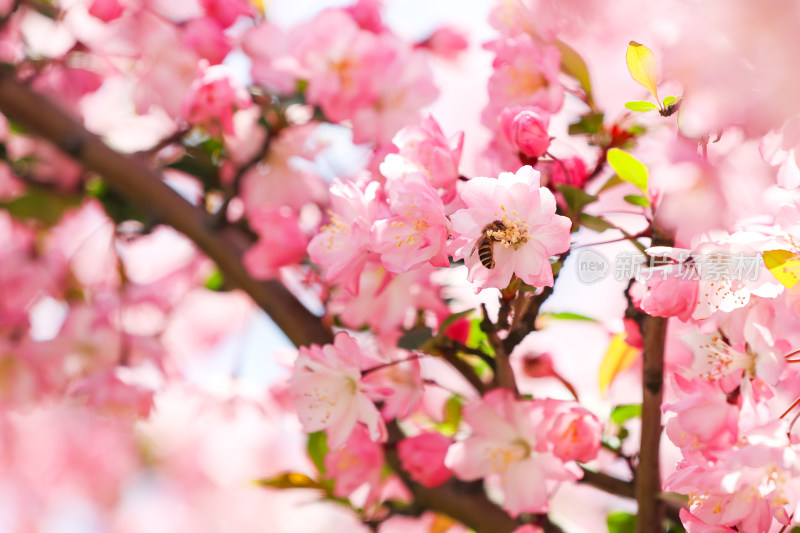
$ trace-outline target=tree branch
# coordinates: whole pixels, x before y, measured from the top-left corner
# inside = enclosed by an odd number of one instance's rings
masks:
[[[662,429],[661,420],[661,407],[663,395],[664,353],[668,318],[645,316],[642,321],[643,348],[643,383],[642,424],[639,458],[635,479],[635,493],[638,506],[637,533],[659,532],[663,530],[664,504],[660,498],[661,484],[659,461],[659,452]],[[652,246],[673,246],[673,240],[664,234],[654,221],[652,231]]]
[[[9,69],[0,69],[0,111],[13,121],[48,140],[89,169],[98,172],[119,194],[148,211],[160,222],[171,226],[188,237],[215,262],[227,280],[248,294],[272,319],[295,345],[324,344],[332,341],[331,331],[318,318],[309,311],[279,281],[259,281],[251,278],[240,258],[250,243],[242,231],[230,226],[219,230],[215,229],[212,217],[203,210],[189,203],[162,181],[161,176],[140,159],[116,152],[50,100],[36,93],[18,80]]]

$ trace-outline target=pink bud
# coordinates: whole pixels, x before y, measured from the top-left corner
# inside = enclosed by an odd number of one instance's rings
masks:
[[[500,125],[501,129],[514,148],[521,154],[530,158],[538,158],[546,152],[550,143],[550,138],[547,131],[549,119],[547,115],[531,109],[510,108],[500,114]]]
[[[551,355],[544,353],[538,356],[532,354],[526,355],[523,361],[523,370],[526,375],[533,378],[554,377],[558,377],[553,367]]]
[[[587,410],[576,406],[568,411],[557,414],[547,438],[553,443],[553,453],[564,462],[573,460],[581,462],[586,462],[595,458],[599,449],[602,428],[598,420]]]
[[[107,23],[116,19],[123,13],[124,9],[118,0],[94,0],[88,10],[89,14]]]
[[[419,435],[402,440],[398,445],[398,453],[404,470],[408,472],[414,480],[429,488],[439,486],[451,477],[451,471],[443,464],[452,440],[438,433],[424,433]]]

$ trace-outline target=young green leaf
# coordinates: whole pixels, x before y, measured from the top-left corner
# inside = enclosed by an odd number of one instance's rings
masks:
[[[646,197],[638,195],[627,195],[623,197],[625,201],[630,204],[641,207],[649,207],[651,204],[649,200]]]
[[[581,213],[579,220],[580,224],[588,228],[598,232],[601,232],[612,229],[618,229],[614,225],[602,218],[597,216],[589,215],[585,213]]]
[[[636,529],[636,516],[625,512],[616,512],[608,514],[607,518],[607,525],[609,533],[633,533]]]
[[[398,347],[408,350],[414,350],[419,348],[426,342],[433,338],[433,331],[428,327],[418,327],[407,331],[398,341]]]
[[[592,112],[579,117],[579,121],[568,126],[568,135],[592,135],[598,133],[603,124],[604,115],[601,113]]]
[[[646,166],[630,154],[618,148],[611,148],[607,154],[607,161],[620,178],[631,183],[647,194],[648,188],[648,179],[649,175]]]
[[[609,417],[614,424],[621,425],[628,420],[634,418],[641,416],[642,408],[641,404],[628,404],[616,406]]]
[[[578,81],[587,97],[588,103],[593,108],[592,93],[592,88],[588,68],[585,62],[579,54],[572,47],[557,39],[554,44],[561,53],[561,70]]]
[[[557,313],[540,313],[539,316],[547,319],[562,320],[569,320],[586,321],[597,322],[597,319],[584,315],[576,313],[570,312],[561,312]]]
[[[326,469],[324,462],[325,457],[329,450],[327,444],[327,438],[324,431],[318,431],[308,435],[307,448],[307,452],[312,461],[320,474],[324,474]]]
[[[642,112],[650,111],[659,109],[657,105],[651,102],[647,101],[631,101],[625,103],[625,107],[633,111]]]
[[[626,52],[626,63],[631,76],[635,81],[646,88],[653,96],[658,103],[659,101],[657,90],[658,79],[657,70],[657,63],[655,57],[647,47],[634,41],[630,41],[629,45]]]
[[[677,101],[677,97],[673,96],[668,96],[663,99],[663,104],[664,108],[669,106]]]

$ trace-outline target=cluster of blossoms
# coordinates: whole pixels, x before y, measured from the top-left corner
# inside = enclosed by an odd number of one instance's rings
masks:
[[[488,16],[496,36],[479,52],[490,66],[486,99],[463,132],[445,135],[453,121],[440,107],[440,77],[457,68],[470,43],[455,30],[443,26],[414,41],[392,31],[377,0],[326,9],[294,25],[281,25],[250,0],[23,0],[0,5],[0,178],[0,530],[51,530],[53,523],[100,531],[139,531],[139,516],[154,516],[171,531],[261,530],[264,507],[274,512],[277,531],[297,532],[297,512],[312,531],[367,531],[455,531],[481,523],[477,509],[461,516],[452,506],[405,518],[398,510],[419,510],[418,494],[463,494],[509,520],[499,530],[538,533],[557,522],[580,529],[580,517],[559,515],[557,493],[573,496],[586,470],[643,479],[630,437],[652,410],[620,409],[642,349],[664,348],[664,428],[671,445],[661,489],[687,497],[670,515],[690,532],[775,532],[800,520],[800,435],[796,427],[800,350],[800,77],[783,52],[800,48],[799,7],[709,0],[700,15],[679,0],[652,14],[635,0],[495,0]],[[615,297],[557,303],[572,247],[583,241],[619,244],[651,266],[625,287],[618,279]],[[230,339],[250,331],[261,315],[234,284],[263,297],[265,289],[309,322],[295,329],[292,339],[329,339],[281,354],[257,386],[248,381],[254,365]],[[8,99],[8,83],[57,102],[74,120],[128,158],[124,170],[84,155],[88,134],[54,135],[66,154],[40,138]],[[636,96],[636,85],[591,70],[622,54],[634,28],[651,37],[673,79],[659,84],[654,53],[632,40],[628,45],[630,74],[657,102],[618,102]],[[108,169],[141,172],[156,169],[169,189],[145,172],[140,191]],[[736,275],[729,258],[758,258],[748,276]],[[582,323],[587,337],[551,325],[558,320]],[[599,362],[600,387],[581,377]],[[684,94],[660,101],[658,89]],[[661,505],[655,493],[639,510]]]

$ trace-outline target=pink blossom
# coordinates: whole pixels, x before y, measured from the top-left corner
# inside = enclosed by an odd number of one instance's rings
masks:
[[[123,420],[134,420],[140,418],[146,418],[150,413],[153,406],[154,391],[138,385],[124,382],[113,372],[104,372],[93,376],[81,382],[69,392],[73,397],[82,398],[90,408],[115,418]]]
[[[422,48],[437,56],[450,61],[454,60],[469,47],[469,43],[465,36],[459,31],[447,26],[444,26],[437,29],[426,39],[415,46]]]
[[[297,77],[299,69],[298,61],[290,54],[288,37],[280,27],[268,21],[264,21],[249,29],[242,38],[242,49],[252,60],[251,75],[255,82],[268,90],[283,94],[289,94],[295,91],[297,87]]]
[[[427,487],[432,488],[440,485],[450,478],[452,474],[445,464],[448,447],[452,444],[452,440],[439,433],[425,432],[413,437],[406,438],[398,443],[398,453],[404,470],[408,472],[414,480]]]
[[[503,506],[513,517],[525,512],[536,513],[547,512],[548,498],[557,482],[575,480],[582,478],[582,470],[572,461],[564,462],[555,454],[547,433],[550,421],[547,417],[547,403],[539,401],[519,401],[515,399],[513,393],[506,389],[495,389],[486,394],[482,399],[465,406],[463,417],[472,429],[472,434],[465,440],[453,444],[448,451],[445,463],[460,479],[473,480],[489,476],[497,476],[505,494]]]
[[[427,262],[434,266],[444,267],[449,266],[445,245],[448,235],[447,222],[442,201],[423,174],[409,174],[403,178],[391,181],[386,185],[392,217],[376,221],[372,226],[370,244],[373,251],[380,254],[382,264],[388,271],[396,273],[405,272]]]
[[[777,184],[786,189],[794,189],[800,186],[800,167],[798,167],[797,157],[800,153],[800,117],[793,117],[785,122],[783,126],[764,135],[759,148],[762,158],[769,164],[778,167],[777,176]]]
[[[378,496],[379,489],[382,484],[382,469],[384,465],[384,456],[382,446],[371,439],[369,433],[362,426],[356,426],[343,447],[329,451],[326,455],[324,461],[326,475],[335,480],[334,495],[341,498],[346,498],[362,486],[368,485],[372,497],[367,500],[373,499]]]
[[[386,429],[378,411],[368,394],[368,388],[362,383],[361,370],[376,366],[375,361],[363,353],[353,338],[343,331],[335,336],[334,343],[321,346],[301,347],[291,380],[292,399],[301,422],[306,432],[326,430],[330,447],[334,450],[344,444],[359,421],[368,428],[371,440],[386,440]]]
[[[553,194],[539,185],[539,172],[526,165],[515,174],[501,173],[498,179],[480,177],[471,179],[462,190],[461,197],[467,207],[450,215],[454,231],[458,236],[454,257],[464,258],[469,269],[468,280],[476,284],[479,289],[489,287],[506,288],[514,273],[526,283],[539,287],[553,285],[552,269],[548,258],[569,249],[571,223],[569,219],[555,214],[556,204]],[[483,238],[488,226],[499,221],[505,228],[494,231],[492,237],[495,241],[493,245],[494,268],[489,269],[482,265],[478,254],[473,252],[479,240]]]
[[[789,444],[784,430],[773,424],[775,432],[771,438],[762,437],[746,446],[734,450],[715,463],[704,461],[683,461],[676,472],[665,481],[665,489],[690,496],[690,510],[694,516],[710,525],[736,527],[740,531],[769,531],[774,521],[786,526],[797,501],[797,491],[798,459],[796,451]]]
[[[198,56],[206,60],[212,65],[218,65],[222,63],[232,48],[230,40],[224,32],[223,27],[214,19],[210,17],[200,17],[188,20],[183,28],[182,37],[182,41],[187,48],[196,52]]]
[[[379,70],[371,74],[384,82],[376,86],[374,101],[368,106],[363,106],[356,110],[353,117],[353,142],[358,143],[370,142],[379,145],[390,142],[399,129],[407,125],[415,123],[419,118],[419,111],[425,106],[434,102],[439,93],[433,82],[433,77],[424,54],[412,50],[403,43],[396,42],[392,45],[395,50],[391,60],[379,66]],[[390,39],[388,35],[382,39]]]
[[[383,0],[358,0],[353,4],[344,8],[344,9],[355,21],[361,29],[375,33],[381,33],[387,30],[382,20],[381,11]]]
[[[367,262],[357,281],[359,289],[355,295],[347,289],[334,291],[328,306],[328,311],[339,318],[346,326],[353,328],[369,326],[382,338],[396,340],[402,327],[412,327],[417,320],[421,311],[431,311],[437,316],[446,316],[448,309],[439,294],[439,287],[432,281],[430,276],[434,268],[425,265],[405,273],[394,275],[387,272],[379,263]]]
[[[246,108],[251,104],[249,96],[243,87],[236,84],[225,66],[212,66],[204,69],[199,79],[194,82],[190,88],[183,105],[182,114],[187,121],[194,124],[202,125],[212,134],[224,133],[234,134],[233,115],[235,110]]]
[[[490,127],[494,124],[497,116],[505,108],[515,106],[532,106],[537,107],[548,113],[555,113],[560,110],[564,100],[564,91],[558,79],[561,59],[560,53],[555,46],[537,43],[529,36],[523,34],[513,38],[502,39],[489,43],[485,47],[496,54],[493,64],[494,72],[489,81],[489,104],[482,114],[484,124]]]
[[[674,376],[676,391],[679,395],[678,401],[665,405],[664,409],[677,414],[666,423],[666,433],[672,442],[681,449],[685,457],[701,456],[710,460],[729,450],[738,438],[738,407],[727,402],[727,395],[717,384],[699,379],[689,380],[677,374]]]
[[[666,317],[677,317],[685,322],[690,318],[696,307],[698,286],[696,281],[683,279],[682,275],[669,271],[665,279],[660,272],[653,275],[646,282],[647,291],[639,303],[640,309],[651,316]]]
[[[215,20],[224,28],[231,26],[240,16],[251,16],[255,14],[253,6],[246,0],[201,0],[201,3],[207,15]]]
[[[299,75],[308,81],[306,96],[309,103],[320,105],[327,118],[337,122],[353,117],[357,109],[374,104],[377,97],[378,86],[381,82],[379,74],[383,72],[387,64],[393,61],[396,44],[389,36],[377,35],[359,28],[354,19],[343,10],[330,9],[322,12],[311,21],[296,28],[293,34],[292,55],[299,60]]]
[[[423,383],[421,373],[420,360],[421,354],[409,352],[398,348],[386,348],[381,351],[380,363],[375,367],[365,369],[365,374],[362,379],[363,383],[375,391],[374,400],[382,402],[381,413],[385,421],[409,416],[417,409],[423,393]]]
[[[397,133],[392,141],[399,150],[398,154],[388,154],[380,167],[381,173],[389,179],[398,179],[411,172],[422,172],[428,177],[432,186],[438,190],[443,202],[449,203],[456,194],[456,186],[459,176],[459,163],[462,151],[464,136],[463,132],[455,134],[449,138],[445,137],[439,125],[430,114],[417,125],[406,126]]]
[[[308,239],[299,226],[297,215],[289,210],[278,211],[265,209],[258,212],[250,214],[248,218],[252,229],[259,235],[259,240],[247,250],[243,258],[244,263],[250,274],[259,279],[267,279],[275,277],[281,267],[298,263],[305,257]]]
[[[724,526],[714,526],[702,521],[685,508],[681,508],[679,514],[682,523],[687,533],[736,533],[737,530]]]
[[[588,172],[583,159],[576,157],[568,157],[555,160],[547,165],[546,169],[541,171],[548,176],[547,183],[551,190],[556,190],[557,185],[562,184],[581,189],[584,187],[588,178]],[[559,205],[563,205],[563,198],[559,193],[556,198],[560,198]]]
[[[600,447],[602,427],[598,419],[590,412],[575,402],[546,399],[545,404],[545,416],[550,426],[546,439],[552,444],[552,452],[560,459],[565,462],[571,461],[588,462],[596,457]]]
[[[330,283],[339,283],[354,296],[359,293],[359,278],[369,256],[369,243],[371,227],[380,216],[383,207],[379,198],[379,183],[371,182],[362,189],[352,183],[337,182],[330,187],[331,205],[329,220],[312,239],[308,246],[309,258],[321,268],[324,280]]]
[[[257,212],[266,207],[277,209],[288,207],[298,212],[308,203],[327,204],[329,194],[328,186],[313,169],[312,163],[322,147],[313,140],[317,127],[316,123],[307,125],[288,127],[282,130],[280,134],[271,141],[269,152],[261,165],[257,165],[243,177],[241,196],[245,205],[246,214]]]

